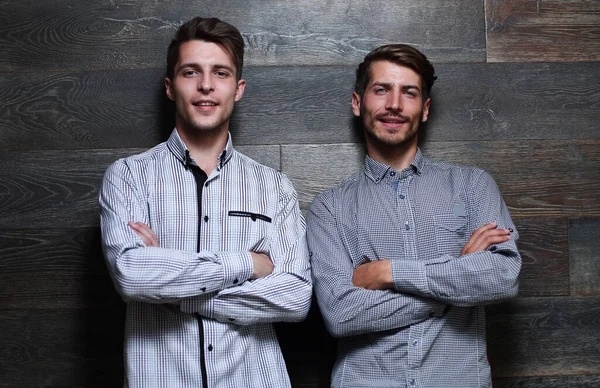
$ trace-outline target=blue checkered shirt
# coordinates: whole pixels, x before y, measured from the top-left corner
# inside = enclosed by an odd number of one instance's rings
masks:
[[[208,387],[289,387],[290,383],[272,322],[302,320],[309,310],[312,288],[304,221],[298,206],[297,195],[288,179],[276,170],[259,164],[236,151],[229,140],[216,169],[209,174],[201,193],[201,214],[198,214],[198,188],[188,164],[185,145],[175,130],[169,140],[144,153],[116,161],[106,171],[100,194],[102,239],[107,264],[117,290],[127,302],[125,341],[126,387],[202,387],[203,368]],[[249,251],[268,253],[274,264],[273,274],[256,280],[249,280],[254,269]],[[150,226],[158,238],[160,247],[147,247],[128,225],[128,221],[140,221]]]
[[[328,330],[334,336],[339,338],[338,352],[332,376],[332,387],[395,387],[448,388],[491,387],[491,379],[486,350],[484,305],[517,296],[521,259],[515,243],[518,235],[494,181],[486,172],[475,168],[460,167],[424,158],[419,150],[409,168],[399,172],[366,156],[364,171],[355,174],[339,187],[327,190],[313,201],[308,214],[308,238],[316,296]],[[352,286],[353,271],[363,262],[390,258],[394,290],[367,290]],[[513,228],[512,239],[481,252],[460,256],[460,252],[474,230],[495,220],[500,228]]]

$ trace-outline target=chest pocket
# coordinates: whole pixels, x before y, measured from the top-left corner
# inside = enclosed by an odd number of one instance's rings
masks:
[[[228,246],[229,249],[237,249],[263,253],[269,253],[270,249],[270,234],[273,230],[272,223],[272,218],[262,213],[254,212],[232,210],[227,213],[227,218],[224,232],[228,237],[229,245],[237,245],[235,247]]]
[[[435,216],[435,225],[436,223],[435,234],[436,250],[438,255],[449,254],[455,256],[459,256],[462,249],[467,241],[467,216],[458,216],[454,214],[443,214]]]

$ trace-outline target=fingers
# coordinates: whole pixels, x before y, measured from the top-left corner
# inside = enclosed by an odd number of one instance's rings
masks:
[[[371,290],[381,290],[394,288],[391,275],[391,265],[389,259],[384,259],[382,260],[378,260],[362,264],[355,269],[353,273],[352,283],[354,286]]]
[[[473,233],[467,243],[463,248],[461,252],[461,256],[467,254],[486,250],[492,245],[502,243],[511,239],[510,233],[510,229],[498,229],[497,224],[494,222],[482,226]]]
[[[151,230],[149,226],[141,222],[129,222],[127,226],[131,227],[147,246],[159,247],[158,239],[155,233]]]
[[[263,253],[250,252],[252,258],[253,264],[253,273],[250,279],[255,279],[264,277],[272,273],[274,269],[273,263],[269,256]]]

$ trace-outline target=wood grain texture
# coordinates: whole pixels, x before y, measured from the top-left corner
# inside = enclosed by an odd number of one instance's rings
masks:
[[[600,140],[572,140],[568,141],[505,141],[483,142],[430,142],[422,144],[424,155],[457,164],[476,166],[489,172],[495,179],[514,219],[523,218],[557,218],[600,215]],[[299,194],[301,207],[306,210],[315,195],[346,180],[350,174],[361,168],[364,154],[363,146],[355,144],[334,144],[330,145],[282,145],[282,171],[289,175]]]
[[[92,307],[98,308],[121,305],[121,299],[115,291],[102,255],[99,228],[85,229],[44,229],[37,230],[0,230],[0,310],[13,308],[30,309],[54,309]]]
[[[600,386],[600,374],[594,375],[557,376],[528,377],[520,378],[501,378],[493,380],[493,388],[566,388],[596,388]]]
[[[519,233],[518,249],[522,257],[522,267],[519,279],[519,293],[520,297],[529,296],[569,296],[569,263],[567,231],[568,222],[564,219],[541,219],[516,219],[515,224]]]
[[[98,192],[104,172],[108,165],[119,158],[141,152],[141,149],[120,149],[115,150],[73,151],[68,152],[54,151],[8,152],[0,152],[0,229],[27,228],[77,228],[99,226]],[[280,153],[279,146],[246,146],[237,148],[242,152],[253,158],[278,170]]]
[[[62,71],[66,69],[96,69],[163,68],[170,39],[181,24],[196,15],[218,17],[233,24],[242,32],[246,45],[246,63],[251,66],[280,65],[332,65],[357,63],[373,48],[384,43],[403,42],[418,46],[435,61],[456,62],[481,62],[485,60],[485,29],[483,3],[473,6],[472,0],[456,0],[447,3],[434,0],[424,0],[417,3],[407,0],[388,2],[380,0],[365,2],[298,0],[294,1],[230,0],[215,2],[200,0],[184,2],[131,1],[117,0],[81,3],[75,0],[50,0],[42,2],[27,2],[8,0],[0,3],[0,36],[6,37],[0,43],[5,53],[0,60],[0,72],[43,71]]]
[[[581,218],[569,220],[569,244],[570,274],[571,280],[570,285],[571,295],[589,296],[594,295],[600,295],[600,218]]]
[[[488,62],[553,62],[600,61],[600,2],[593,0],[540,0],[536,1],[522,0],[486,0],[486,20],[487,58]]]
[[[494,377],[531,377],[536,376],[600,374],[600,337],[597,332],[600,325],[600,297],[547,297],[545,298],[520,298],[510,302],[486,307],[488,326],[488,352]]]
[[[122,348],[123,344],[124,309],[21,310],[0,310],[0,368],[0,388],[27,387],[46,387],[51,388],[82,387],[99,388],[123,386]]]
[[[0,150],[131,148],[150,147],[167,138],[173,126],[173,112],[164,95],[163,70],[134,70],[63,73],[0,74]],[[599,139],[600,105],[600,65],[588,63],[574,64],[444,64],[436,65],[439,78],[434,87],[430,120],[421,135],[427,141],[547,139]],[[354,67],[298,67],[251,67],[245,71],[247,86],[244,97],[237,105],[231,125],[235,143],[239,145],[340,143],[361,141],[351,111],[350,101],[354,82]]]

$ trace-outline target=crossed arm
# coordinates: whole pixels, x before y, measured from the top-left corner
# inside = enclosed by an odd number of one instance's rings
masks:
[[[126,301],[136,301],[150,303],[178,303],[184,313],[196,313],[216,320],[243,325],[263,322],[286,321],[297,321],[303,319],[309,311],[312,286],[305,236],[305,225],[298,206],[296,193],[287,179],[282,179],[279,188],[279,198],[277,213],[273,220],[273,233],[266,237],[271,244],[267,252],[233,251],[207,251],[193,252],[161,247],[158,239],[149,227],[149,216],[145,196],[139,193],[137,184],[125,162],[117,162],[107,169],[100,194],[102,237],[107,264],[117,290]]]
[[[472,306],[500,301],[515,296],[518,290],[517,278],[520,268],[521,260],[509,229],[513,227],[507,210],[491,177],[484,173],[476,180],[472,198],[474,211],[471,215],[472,224],[483,225],[474,230],[458,257],[447,254],[426,261],[410,257],[402,260],[376,259],[354,268],[352,260],[340,234],[340,224],[335,216],[340,213],[331,190],[314,200],[308,215],[308,236],[312,259],[313,275],[317,300],[329,331],[335,336],[346,336],[405,327],[442,314],[446,306]]]
[[[353,285],[359,287],[370,290],[377,290],[394,289],[394,283],[392,278],[391,263],[390,259],[383,259],[361,264],[353,273]],[[474,231],[470,238],[461,251],[460,256],[478,252],[483,252],[493,245],[503,243],[511,239],[510,230],[508,229],[497,228],[497,222],[492,222],[482,226],[478,229]]]

